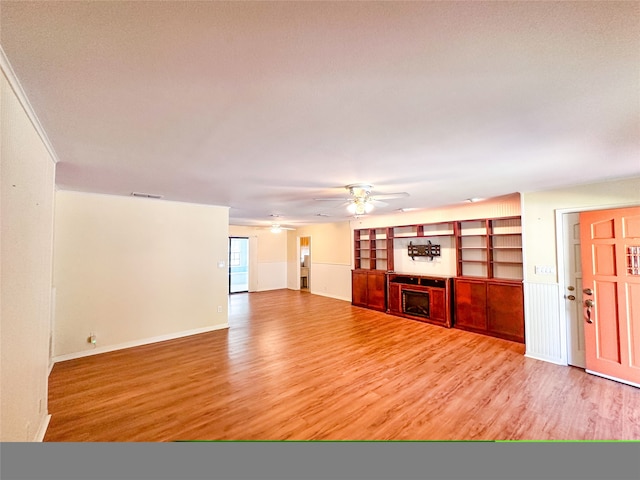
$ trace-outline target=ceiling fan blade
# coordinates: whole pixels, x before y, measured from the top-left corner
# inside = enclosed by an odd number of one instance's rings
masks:
[[[281,226],[280,224],[271,224],[273,225],[266,227],[268,226],[263,227],[264,229],[268,229],[275,233],[276,232],[278,232],[282,230],[297,230],[294,228]]]
[[[369,198],[369,203],[370,203],[376,207],[384,207],[388,205],[387,203],[383,202],[373,198],[371,198],[370,200]]]
[[[312,200],[319,201],[348,201],[352,199],[352,197],[326,197],[324,198],[315,198]]]
[[[386,193],[388,194],[380,193],[382,194],[372,193],[370,196],[371,199],[376,200],[387,200],[401,198],[405,198],[409,196],[409,193],[405,192],[397,192],[395,193]]]

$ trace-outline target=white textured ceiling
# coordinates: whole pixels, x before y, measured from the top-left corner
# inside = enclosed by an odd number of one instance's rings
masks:
[[[127,195],[134,191],[163,195],[165,199],[229,206],[232,224],[269,224],[276,213],[284,225],[347,220],[349,215],[339,202],[321,202],[313,199],[346,195],[343,185],[368,181],[380,192],[408,192],[410,197],[392,200],[374,212],[390,212],[403,207],[433,207],[454,204],[470,197],[486,197],[640,174],[640,2],[96,2],[16,2],[0,1],[0,42],[59,159],[55,183],[63,189]]]

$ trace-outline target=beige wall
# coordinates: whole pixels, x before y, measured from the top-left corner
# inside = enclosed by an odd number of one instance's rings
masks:
[[[632,204],[640,205],[640,177],[631,178],[576,186],[565,188],[523,194],[523,224],[526,268],[525,273],[525,280],[540,283],[554,283],[558,281],[557,275],[535,275],[535,265],[557,266],[556,239],[556,210],[572,209],[576,211],[598,208],[603,209]]]
[[[296,231],[297,237],[303,237],[307,236],[311,237],[311,259],[313,263],[344,265],[351,265],[352,261],[352,255],[351,232],[348,220],[343,222],[316,224],[298,228]]]
[[[256,260],[261,263],[272,262],[279,262],[286,261],[287,249],[287,231],[282,231],[278,233],[272,233],[269,228],[229,225],[229,236],[256,238],[258,239],[258,248],[256,254]]]
[[[290,288],[296,288],[299,262],[297,258],[297,248],[300,237],[310,237],[310,253],[309,285],[311,293],[339,299],[351,302],[351,292],[352,236],[350,226],[348,221],[334,223],[318,224],[300,227],[289,235],[288,257],[293,263],[293,267],[289,271],[289,282]]]
[[[56,194],[53,283],[56,291],[54,334],[54,357],[75,356],[146,342],[150,340],[226,327],[227,322],[228,269],[228,208],[138,198],[60,191]],[[97,348],[90,345],[86,339],[91,333],[97,336]]]
[[[398,213],[389,215],[379,215],[352,220],[351,224],[353,229],[408,225],[424,223],[432,223],[471,219],[476,219],[511,216],[517,216],[521,214],[521,199],[518,193],[512,194],[479,201],[475,203],[461,202],[460,204],[437,208]]]
[[[0,75],[0,99],[1,121],[0,125],[1,187],[1,319],[0,326],[1,348],[0,441],[31,441],[41,439],[47,422],[47,380],[49,365],[49,348],[51,297],[52,244],[54,195],[54,162],[4,75]]]
[[[278,233],[272,233],[269,228],[229,225],[229,236],[244,237],[249,237],[249,291],[260,291],[287,288],[287,231],[282,231]]]

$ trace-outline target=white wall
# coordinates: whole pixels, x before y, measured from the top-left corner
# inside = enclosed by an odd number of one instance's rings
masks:
[[[1,319],[0,326],[1,348],[0,441],[33,441],[42,439],[49,418],[47,410],[47,387],[49,364],[49,346],[51,303],[52,242],[54,197],[54,161],[26,112],[24,99],[17,83],[3,63],[3,73],[0,77],[0,101],[1,119],[0,123],[1,191],[1,292],[0,299]]]
[[[54,334],[54,358],[59,360],[220,328],[227,327],[228,273],[228,208],[139,198],[59,191],[56,196],[54,252],[55,321]],[[91,333],[97,336],[97,346],[93,347],[86,339]],[[218,261],[224,262],[223,268],[218,267]]]
[[[394,239],[394,271],[402,273],[410,273],[428,276],[433,276],[452,277],[456,275],[457,260],[456,258],[455,239],[451,236],[444,236],[442,237],[425,237],[418,239],[414,238],[408,239]],[[413,260],[408,254],[408,246],[410,242],[424,245],[429,240],[435,245],[440,245],[441,249],[441,255],[430,260],[426,257],[416,257]]]

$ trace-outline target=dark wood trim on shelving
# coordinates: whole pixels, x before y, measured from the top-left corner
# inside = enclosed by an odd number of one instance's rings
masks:
[[[518,342],[524,342],[524,320],[522,278],[522,242],[516,239],[522,236],[521,216],[507,216],[490,218],[457,220],[354,230],[354,239],[353,304],[448,327],[452,326],[478,333],[494,336]],[[455,248],[455,277],[447,291],[447,314],[440,318],[425,318],[401,312],[400,304],[402,288],[390,281],[396,275],[422,277],[414,273],[394,271],[394,240],[401,239],[440,237],[452,237]],[[376,275],[387,274],[383,283],[380,276],[368,278],[362,274]],[[416,285],[416,290],[431,291],[427,288]],[[490,291],[497,299],[489,298]]]

